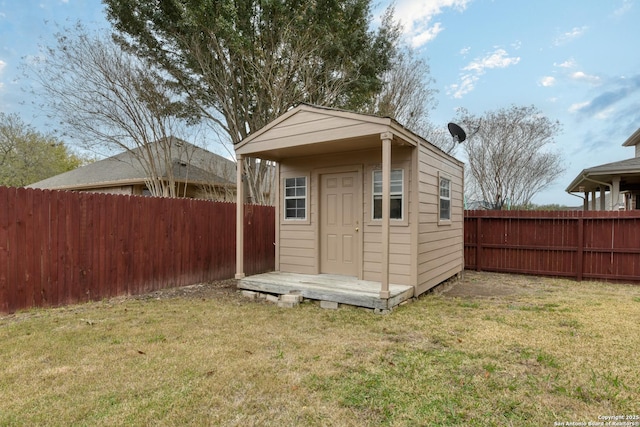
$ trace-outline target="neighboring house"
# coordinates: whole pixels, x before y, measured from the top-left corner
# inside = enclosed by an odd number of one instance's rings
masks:
[[[635,158],[600,165],[585,169],[578,175],[566,189],[568,193],[584,194],[583,210],[631,210],[640,209],[640,128],[621,145],[628,147],[635,146]]]
[[[173,137],[171,144],[161,144],[155,142],[148,152],[153,153],[158,175],[166,181],[172,175],[177,187],[175,192],[182,197],[235,201],[235,187],[236,167],[234,162],[182,140]],[[35,183],[28,186],[32,188],[96,192],[116,194],[150,195],[146,182],[148,174],[138,160],[142,148],[136,148],[119,154]],[[166,153],[164,147],[170,147],[170,153]]]
[[[276,161],[276,271],[301,275],[305,278],[299,288],[306,298],[343,301],[341,296],[331,295],[331,285],[323,297],[312,297],[308,276],[338,275],[377,284],[376,300],[370,307],[390,309],[400,301],[391,299],[390,285],[403,285],[408,297],[416,296],[463,271],[463,163],[428,142],[391,119],[302,104],[294,108],[236,145],[236,158],[251,157]],[[277,280],[271,288],[257,277],[239,281],[240,288],[283,294],[282,280]],[[237,278],[244,278],[242,263],[242,221],[237,222]],[[237,181],[244,172],[239,168]]]

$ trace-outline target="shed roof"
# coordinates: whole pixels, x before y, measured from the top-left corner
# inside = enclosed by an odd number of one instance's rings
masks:
[[[253,133],[236,145],[235,149],[237,154],[278,161],[288,157],[310,156],[328,153],[338,153],[380,147],[381,143],[380,135],[389,132],[393,135],[393,144],[413,146],[428,142],[404,127],[392,118],[358,113],[306,104],[300,104],[261,129]]]
[[[53,189],[85,189],[128,185],[145,182],[147,175],[136,157],[143,148],[139,147],[119,154],[49,178],[27,186],[32,188]],[[158,161],[159,174],[164,177],[168,176],[167,162],[177,182],[230,184],[235,184],[235,163],[218,155],[177,138],[171,137],[175,140],[170,144],[171,150],[169,154],[170,162]],[[165,155],[163,150],[151,149],[155,156]]]

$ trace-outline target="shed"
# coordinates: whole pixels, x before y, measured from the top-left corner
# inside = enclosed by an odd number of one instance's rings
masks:
[[[278,294],[295,290],[310,298],[390,310],[404,300],[420,294],[463,271],[463,163],[449,155],[392,119],[309,105],[301,104],[241,141],[235,148],[238,162],[237,182],[242,182],[244,157],[276,161],[276,200],[275,273],[246,277],[243,270],[243,231],[241,219],[237,223],[237,275],[240,288]],[[242,218],[243,192],[238,185],[238,219]]]

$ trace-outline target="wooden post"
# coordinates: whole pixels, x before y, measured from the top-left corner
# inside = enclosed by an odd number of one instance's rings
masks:
[[[476,271],[481,271],[481,266],[482,244],[482,219],[479,215],[477,218],[476,229]]]
[[[393,135],[389,132],[381,133],[382,145],[382,234],[381,238],[382,246],[381,253],[382,257],[381,264],[381,285],[380,298],[387,299],[390,297],[389,286],[389,254],[390,232],[390,189],[391,167],[391,142]]]
[[[576,280],[581,282],[583,275],[583,268],[584,246],[584,219],[582,214],[578,219],[578,237],[576,258]]]
[[[275,192],[275,212],[275,243],[274,241],[275,249],[275,254],[274,268],[276,272],[280,270],[280,221],[281,209],[285,209],[281,204],[282,200],[280,190],[281,181],[280,172],[280,164],[279,162],[275,164],[275,187],[273,191]]]
[[[236,270],[235,279],[241,279],[245,277],[244,270],[244,196],[243,173],[243,167],[244,159],[242,155],[236,155],[237,165],[236,190],[237,195],[236,200]]]

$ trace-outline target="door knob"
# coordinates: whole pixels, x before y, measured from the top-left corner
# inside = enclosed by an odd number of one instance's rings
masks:
[[[359,230],[358,226],[357,228],[356,226],[355,231],[358,232]]]

